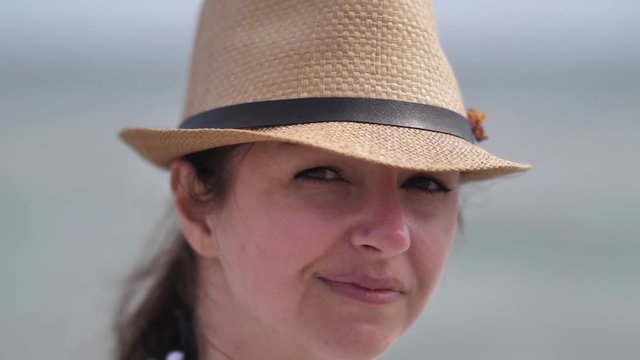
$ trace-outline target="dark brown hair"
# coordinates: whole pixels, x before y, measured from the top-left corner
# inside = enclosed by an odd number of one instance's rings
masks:
[[[123,294],[118,305],[114,326],[116,341],[115,357],[119,360],[145,360],[150,358],[163,359],[169,351],[179,349],[185,352],[185,359],[197,359],[197,349],[192,318],[194,311],[196,291],[195,284],[197,270],[196,265],[196,255],[185,240],[181,231],[174,224],[172,230],[163,235],[168,244],[150,258],[127,279]],[[226,199],[232,180],[230,165],[231,155],[238,145],[233,145],[203,151],[183,157],[195,170],[188,186],[192,200],[203,207],[221,203]],[[198,181],[201,186],[194,186]],[[203,191],[195,191],[196,187]]]

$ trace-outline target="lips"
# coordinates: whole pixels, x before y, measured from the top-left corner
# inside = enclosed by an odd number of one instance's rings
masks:
[[[405,288],[402,282],[392,277],[375,277],[363,275],[356,275],[346,274],[344,275],[333,275],[325,277],[319,277],[319,280],[329,289],[333,292],[339,295],[368,304],[377,305],[391,304],[401,299],[405,294]]]

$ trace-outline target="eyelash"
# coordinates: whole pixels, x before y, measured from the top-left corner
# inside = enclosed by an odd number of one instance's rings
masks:
[[[334,167],[326,166],[322,166],[304,170],[300,172],[295,175],[295,179],[305,179],[315,181],[327,181],[325,182],[340,180],[344,180],[340,171],[340,170]],[[333,173],[333,177],[327,176],[329,172]]]
[[[402,186],[404,187],[408,186],[412,186],[424,192],[433,194],[438,193],[448,193],[452,190],[441,181],[433,176],[423,175],[418,175],[413,177],[412,177],[405,181]],[[423,182],[425,180],[428,182],[425,184],[416,184],[418,181]],[[434,184],[436,188],[431,188]]]
[[[432,176],[426,175],[416,175],[406,180],[402,185],[402,187],[412,187],[424,192],[433,194],[438,193],[447,193],[452,190],[441,181]],[[304,179],[314,181],[326,182],[337,181],[344,181],[340,170],[337,168],[329,166],[322,166],[303,170],[295,175],[295,179]],[[426,185],[424,182],[426,179]]]

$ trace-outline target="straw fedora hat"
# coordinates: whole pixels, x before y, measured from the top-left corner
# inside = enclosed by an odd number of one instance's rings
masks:
[[[432,8],[429,0],[321,0],[307,1],[285,0],[204,0],[195,42],[183,120],[178,129],[126,128],[120,132],[121,138],[152,163],[165,167],[173,160],[187,154],[220,146],[259,141],[281,141],[302,144],[386,165],[423,171],[461,171],[465,180],[485,179],[526,170],[530,167],[496,157],[476,145],[472,123],[468,119],[457,82],[438,40]]]

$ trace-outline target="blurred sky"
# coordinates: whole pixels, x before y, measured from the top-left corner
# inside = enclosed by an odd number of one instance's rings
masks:
[[[640,248],[638,179],[640,74],[640,1],[578,1],[434,0],[442,43],[458,76],[467,104],[489,112],[486,126],[490,139],[481,146],[501,156],[535,165],[527,175],[467,186],[462,199],[465,224],[439,288],[422,320],[383,358],[388,359],[639,359]],[[0,0],[0,281],[0,359],[108,359],[109,338],[108,325],[119,282],[154,245],[149,236],[169,204],[168,174],[144,162],[117,140],[116,131],[125,126],[176,126],[181,110],[199,1]]]

